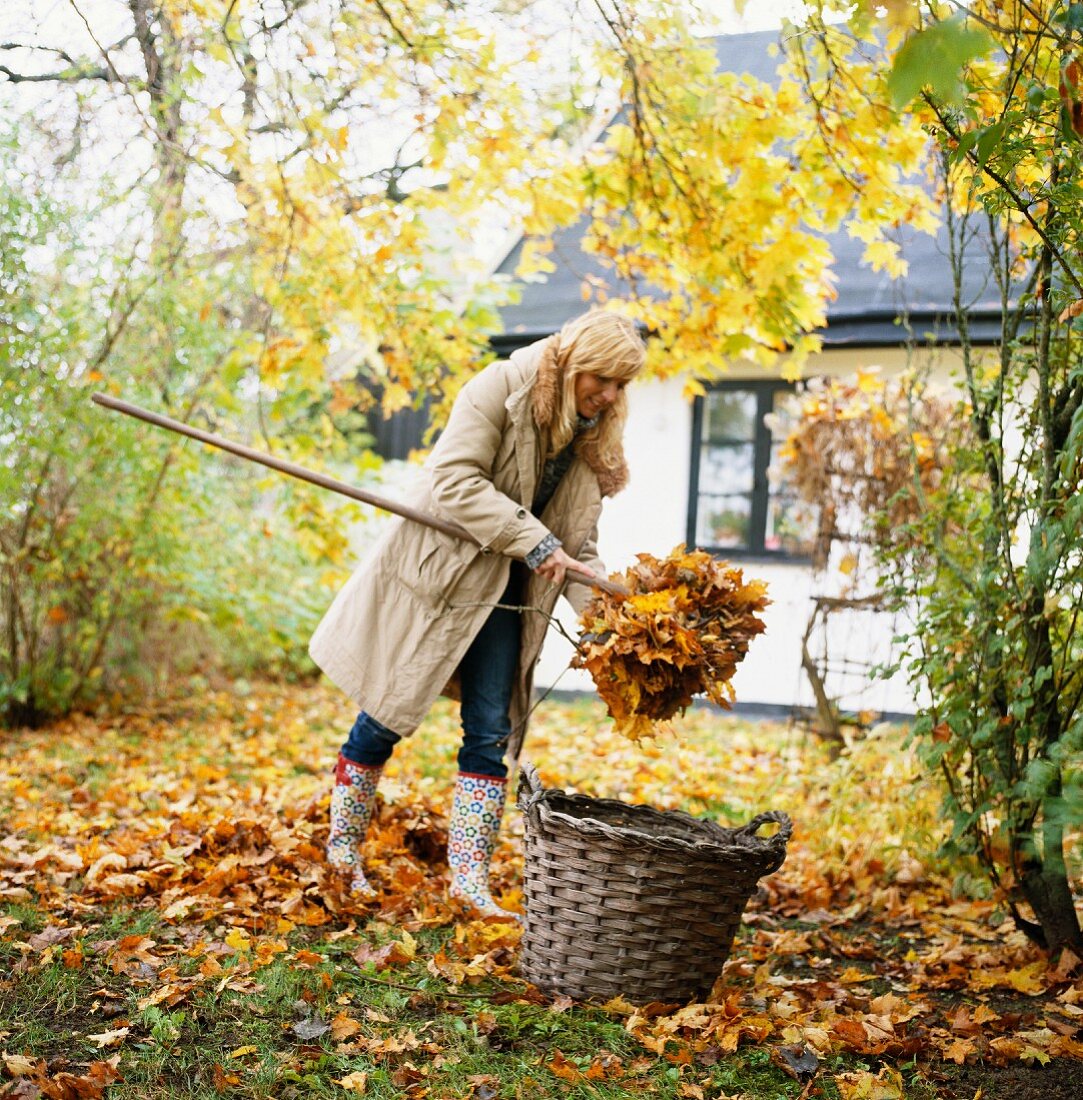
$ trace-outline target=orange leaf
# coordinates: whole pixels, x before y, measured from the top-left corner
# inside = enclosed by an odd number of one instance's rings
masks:
[[[584,1075],[574,1064],[568,1061],[561,1051],[556,1050],[550,1062],[546,1063],[546,1067],[556,1076],[568,1081],[577,1082],[581,1081]]]

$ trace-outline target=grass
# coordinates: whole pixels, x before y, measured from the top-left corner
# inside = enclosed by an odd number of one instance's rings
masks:
[[[111,948],[124,936],[168,937],[170,929],[147,912],[119,906],[80,940],[86,962],[79,968],[67,967],[59,957],[27,967],[17,941],[0,943],[0,968],[10,976],[0,982],[0,1023],[6,1051],[26,1052],[49,1063],[78,1066],[109,1055],[108,1034],[124,1029],[122,1080],[109,1087],[110,1098],[168,1098],[344,1096],[350,1091],[337,1082],[365,1073],[365,1096],[388,1099],[405,1096],[574,1097],[678,1096],[693,1071],[706,1095],[741,1093],[763,1099],[798,1096],[800,1088],[755,1049],[699,1068],[651,1056],[626,1032],[621,1017],[593,1008],[556,1008],[549,1004],[500,1000],[510,990],[500,981],[458,991],[430,975],[421,962],[388,976],[353,966],[342,940],[323,948],[323,962],[300,969],[286,958],[259,969],[257,986],[246,993],[204,986],[176,1006],[140,1005],[157,981],[115,973],[109,961]],[[341,1040],[325,1027],[339,1016],[359,1030]],[[423,952],[435,951],[448,936],[447,929],[427,935]]]

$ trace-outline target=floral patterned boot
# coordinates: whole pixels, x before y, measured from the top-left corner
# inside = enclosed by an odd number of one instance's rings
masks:
[[[507,783],[506,779],[460,772],[456,779],[452,811],[449,827],[448,858],[451,875],[450,896],[468,903],[481,915],[518,919],[517,915],[501,908],[492,899],[489,888],[489,869],[504,810]]]
[[[373,812],[378,781],[383,767],[358,764],[348,759],[340,753],[337,762],[330,814],[330,829],[326,852],[328,863],[350,879],[350,892],[365,897],[372,897],[375,892],[364,873],[360,851]]]

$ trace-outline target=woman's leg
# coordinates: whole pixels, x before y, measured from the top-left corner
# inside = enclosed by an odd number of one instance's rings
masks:
[[[451,895],[469,903],[483,916],[511,916],[493,902],[489,889],[489,868],[502,818],[506,798],[507,768],[503,758],[511,728],[509,712],[518,666],[520,631],[519,612],[497,608],[491,613],[460,664],[461,714],[464,736],[458,756],[459,772],[456,780],[449,834],[448,859],[452,874]]]
[[[399,736],[362,711],[358,716],[338,756],[331,802],[330,831],[327,846],[327,859],[332,866],[350,877],[350,892],[366,896],[373,892],[364,873],[360,850],[372,816],[379,776]]]

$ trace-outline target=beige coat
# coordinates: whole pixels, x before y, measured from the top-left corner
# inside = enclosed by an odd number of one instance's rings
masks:
[[[461,525],[477,540],[479,546],[404,519],[394,520],[336,597],[309,643],[314,662],[369,715],[404,737],[414,731],[446,685],[507,584],[512,558],[523,559],[551,530],[570,555],[604,573],[596,551],[597,525],[603,497],[621,489],[628,478],[622,458],[618,470],[607,470],[589,448],[581,447],[540,519],[529,511],[544,463],[543,437],[558,407],[560,378],[549,340],[538,342],[486,367],[462,388],[445,429],[426,463],[427,478],[411,503],[421,510]],[[541,610],[523,612],[519,668],[511,709],[512,735],[508,756],[516,758],[525,732],[535,667],[558,591],[530,573],[522,605]],[[579,612],[591,595],[588,586],[566,581],[563,592]]]

